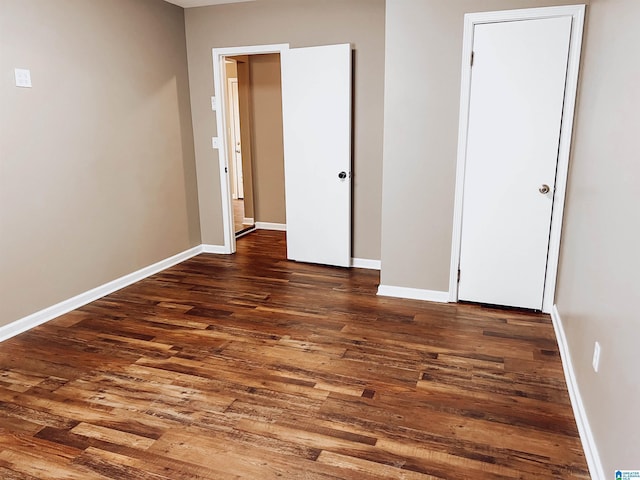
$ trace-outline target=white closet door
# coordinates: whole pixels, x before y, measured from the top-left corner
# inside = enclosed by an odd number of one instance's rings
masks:
[[[554,190],[572,20],[568,17],[551,18],[475,25],[468,133],[462,214],[462,232],[460,266],[459,299],[485,303],[538,309],[542,307]]]

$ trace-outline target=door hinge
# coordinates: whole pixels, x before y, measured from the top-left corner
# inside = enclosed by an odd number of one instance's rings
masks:
[[[458,269],[457,274],[457,280],[458,284],[460,281],[461,271],[462,270]]]
[[[471,52],[470,62],[470,66],[473,67],[474,61],[474,51]]]
[[[228,169],[225,165],[225,173],[228,173]]]

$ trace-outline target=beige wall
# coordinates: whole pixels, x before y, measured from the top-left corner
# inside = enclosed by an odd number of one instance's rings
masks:
[[[282,102],[279,54],[249,56],[252,130],[252,143],[255,222],[286,223],[285,201],[283,137],[282,114]]]
[[[226,71],[226,75],[227,79],[232,78],[237,78],[238,74],[237,64],[234,62],[225,62]]]
[[[382,212],[381,284],[437,291],[448,291],[454,197],[464,13],[472,12],[588,2],[562,0],[558,1],[536,0],[386,0],[386,15],[383,195]]]
[[[355,79],[354,198],[354,257],[380,259],[380,234],[384,61],[384,0],[326,0],[319,2],[292,0],[265,0],[252,2],[189,9],[185,11],[193,118],[202,230],[205,243],[222,245],[223,237],[217,153],[211,149],[211,137],[216,134],[215,117],[211,110],[209,98],[213,93],[211,48],[280,43],[289,43],[294,47],[341,43],[351,43],[356,53]]]
[[[242,145],[242,181],[244,189],[244,218],[255,218],[254,204],[253,197],[253,153],[251,149],[251,85],[249,71],[249,57],[245,55],[241,57],[236,57],[238,72],[238,106],[240,110],[240,141]]]
[[[186,60],[183,9],[157,0],[113,0],[106,2],[75,0],[1,0],[0,5],[0,312],[1,326],[201,243],[200,238]],[[33,89],[14,87],[13,68],[31,68]]]
[[[557,305],[563,321],[580,390],[606,474],[612,476],[614,469],[638,469],[640,464],[640,377],[638,351],[640,336],[640,317],[638,313],[640,258],[637,247],[640,236],[640,149],[638,145],[640,93],[638,86],[640,81],[640,3],[636,0],[607,0],[606,2],[594,1],[589,9],[569,180],[557,294]],[[594,374],[591,364],[595,340],[601,343],[601,360],[599,372]]]
[[[243,175],[244,197],[244,218],[255,218],[253,184],[253,158],[251,145],[252,141],[251,119],[250,78],[249,63],[248,56],[237,57],[238,82],[239,96],[239,115],[241,135]]]

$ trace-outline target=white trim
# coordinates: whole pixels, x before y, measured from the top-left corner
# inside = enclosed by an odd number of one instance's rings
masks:
[[[243,230],[239,233],[236,234],[236,240],[255,231],[256,230],[255,225],[254,226],[248,227],[244,230]]]
[[[225,126],[226,122],[225,115],[226,110],[225,89],[223,85],[224,71],[223,66],[225,57],[214,49],[212,50],[213,60],[214,94],[218,100],[217,108],[215,112],[218,141],[218,160],[221,196],[223,225],[224,253],[233,253],[235,250],[235,243],[233,215],[233,211],[231,203],[231,188],[228,172],[228,157],[227,150],[226,130]]]
[[[187,8],[200,7],[216,5],[236,3],[255,1],[256,0],[167,0],[171,3],[177,5],[186,9]]]
[[[202,253],[217,254],[228,254],[231,252],[228,252],[224,245],[214,245],[205,244],[201,245],[202,249]]]
[[[474,24],[469,16],[465,15],[464,20],[463,45],[461,75],[461,85],[458,133],[457,160],[454,205],[452,241],[449,287],[449,302],[458,302],[458,273],[460,257],[461,244],[462,212],[465,162],[466,163],[466,142],[469,111],[471,79],[471,55],[473,44],[473,38]]]
[[[263,230],[265,230],[286,231],[286,224],[279,223],[261,222],[255,222],[255,225],[256,229]]]
[[[566,338],[561,317],[556,305],[553,305],[551,311],[551,317],[559,348],[566,382],[577,426],[591,477],[595,480],[603,480],[606,478],[593,435],[580,393],[571,358],[570,352]]]
[[[274,44],[268,45],[238,47],[212,48],[213,68],[213,78],[215,95],[218,99],[218,104],[215,112],[217,133],[219,139],[218,158],[220,176],[224,247],[224,253],[234,253],[236,250],[232,203],[230,191],[230,181],[228,173],[228,156],[226,120],[225,116],[227,99],[226,98],[226,86],[223,81],[226,76],[223,66],[225,57],[229,56],[274,53],[283,53],[289,49],[289,44]]]
[[[359,268],[375,270],[381,270],[381,261],[379,260],[368,259],[358,258],[351,258],[351,268]]]
[[[570,154],[580,61],[585,11],[585,5],[577,5],[573,9],[572,31],[567,72],[561,133],[560,140],[554,197],[546,275],[542,310],[549,313],[554,304],[560,249],[561,236]]]
[[[465,14],[464,22],[464,38],[463,42],[458,145],[450,272],[448,300],[455,303],[458,299],[458,273],[461,244],[463,189],[464,184],[471,82],[471,68],[470,61],[473,44],[474,25],[487,23],[568,16],[572,16],[572,26],[560,139],[550,236],[542,311],[549,313],[554,302],[562,223],[574,114],[582,39],[585,5],[563,6]]]
[[[47,322],[59,316],[81,307],[89,303],[123,288],[200,254],[204,247],[200,245],[126,275],[51,306],[8,324],[0,327],[0,342]]]
[[[445,291],[436,291],[412,288],[384,285],[380,284],[378,288],[377,295],[409,299],[422,300],[441,303],[447,303],[449,299],[449,294]]]

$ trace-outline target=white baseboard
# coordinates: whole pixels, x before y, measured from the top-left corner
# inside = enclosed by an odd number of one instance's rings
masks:
[[[0,342],[33,328],[66,313],[81,307],[104,296],[116,291],[195,256],[202,253],[203,249],[200,245],[126,275],[39,311],[8,324],[0,327]]]
[[[551,316],[560,352],[565,377],[572,406],[580,437],[592,480],[602,480],[606,479],[597,448],[580,393],[573,366],[567,342],[561,317],[556,305],[552,305]]]
[[[377,270],[381,270],[381,261],[379,260],[368,259],[358,258],[351,258],[351,267],[355,268],[359,268]]]
[[[383,285],[379,285],[377,294],[381,296],[385,296],[409,299],[423,300],[428,301],[442,303],[448,303],[449,299],[449,293],[442,291],[436,291],[412,288]]]
[[[256,230],[255,225],[252,227],[248,227],[242,230],[241,233],[237,233],[235,234],[236,240],[245,236],[249,234],[254,232]]]
[[[202,244],[201,246],[202,250],[201,251],[202,253],[221,254],[230,254],[230,253],[224,245],[218,245]]]
[[[286,231],[286,224],[279,223],[259,222],[255,222],[256,229],[267,230]]]

